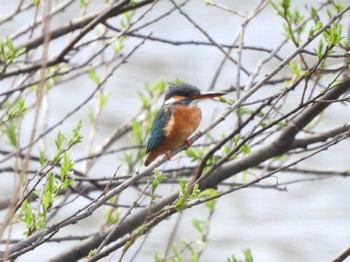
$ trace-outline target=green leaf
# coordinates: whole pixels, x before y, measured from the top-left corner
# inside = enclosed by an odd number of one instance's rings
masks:
[[[155,251],[154,256],[154,261],[157,262],[164,262],[164,260],[162,256],[157,252],[159,251]]]
[[[74,181],[74,179],[70,178],[66,178],[62,184],[62,188],[65,188],[71,185]]]
[[[37,225],[38,228],[40,228],[47,225],[45,224],[46,218],[46,216],[47,212],[52,205],[52,204],[54,197],[55,189],[56,191],[55,175],[51,173],[49,173],[47,177],[46,188],[45,186],[45,191],[42,198],[42,206],[41,204],[42,209],[40,221],[40,225]]]
[[[281,2],[282,7],[286,10],[288,10],[290,7],[291,0],[282,0],[282,4]]]
[[[0,44],[1,59],[3,64],[7,65],[14,61],[16,57],[22,54],[25,50],[25,48],[22,48],[18,50],[16,50],[13,44],[12,40],[9,36],[5,36],[5,38]]]
[[[163,79],[159,79],[158,81],[153,84],[152,88],[155,92],[157,94],[161,94],[165,91],[166,85],[166,81]]]
[[[6,43],[9,50],[9,53],[11,60],[15,60],[14,59],[16,56],[16,51],[13,45],[12,40],[9,36],[6,36]]]
[[[91,69],[89,71],[89,76],[90,78],[94,83],[98,85],[100,81],[100,80],[95,71],[95,67],[91,67]]]
[[[331,11],[332,10],[327,9],[326,11],[329,18],[330,20],[333,16],[333,15]]]
[[[319,21],[318,13],[316,9],[313,7],[312,6],[310,12],[314,20],[315,21]]]
[[[133,153],[129,151],[124,151],[124,155],[123,160],[128,166],[131,166],[133,162]]]
[[[10,120],[15,118],[19,118],[23,117],[23,116],[28,109],[25,105],[25,99],[22,97],[17,100],[13,107],[12,106],[8,113],[8,119]]]
[[[284,15],[282,9],[280,9],[280,7],[271,0],[269,0],[270,5],[271,5],[279,16],[283,17]]]
[[[185,197],[189,196],[188,195],[187,190],[187,186],[186,188],[187,183],[186,179],[183,177],[182,177],[178,178],[178,179],[180,187],[180,196]]]
[[[15,121],[10,121],[6,124],[5,128],[5,132],[10,143],[13,147],[17,147],[17,125]]]
[[[196,198],[200,193],[202,191],[199,189],[199,185],[197,182],[194,186],[191,194],[190,197],[192,199]]]
[[[237,134],[233,139],[233,140],[235,147],[241,138],[241,135],[239,134]]]
[[[210,212],[214,212],[216,206],[217,200],[215,199],[214,199],[207,201],[205,204],[205,205],[209,210]]]
[[[180,252],[178,250],[176,246],[174,244],[172,247],[172,250],[175,256],[177,262],[182,262],[183,260],[183,259]]]
[[[137,237],[142,236],[140,235],[144,234],[144,232],[148,229],[148,225],[147,224],[143,224],[137,228]]]
[[[193,159],[193,160],[197,160],[201,158],[201,149],[197,148],[188,148],[185,152],[187,156]]]
[[[317,55],[319,59],[322,59],[324,55],[324,46],[323,41],[321,38],[318,43],[318,45],[317,49],[314,49],[314,50]]]
[[[133,120],[132,123],[132,134],[134,139],[136,143],[136,144],[140,145],[142,144],[144,139],[143,130],[139,121],[135,120]]]
[[[150,99],[145,95],[141,92],[139,90],[138,95],[139,99],[141,102],[143,107],[145,107],[149,105]]]
[[[41,150],[43,151],[40,151],[39,160],[40,165],[43,166],[44,166],[44,165],[46,161],[45,154],[45,150]]]
[[[94,121],[95,118],[93,110],[91,106],[89,106],[88,109],[88,114],[90,121]]]
[[[103,107],[106,103],[109,97],[110,97],[111,91],[112,90],[109,90],[103,94],[99,96],[99,103],[100,107]]]
[[[62,153],[66,150],[60,149],[59,148],[53,158],[53,162],[57,162],[61,160],[62,156],[61,157]]]
[[[88,253],[88,258],[90,258],[96,255],[97,249],[94,249],[90,250],[89,255]]]
[[[51,194],[53,194],[55,190],[55,175],[51,173],[49,173],[47,186],[46,190]]]
[[[294,60],[293,62],[292,60],[289,65],[291,69],[293,76],[294,76],[298,78],[300,77],[301,73],[302,70],[300,62],[299,64],[295,64]]]
[[[36,227],[36,220],[32,206],[29,204],[27,200],[24,200],[21,207],[20,212],[22,216],[21,221],[22,222],[26,225],[27,231],[26,230],[23,234],[28,236],[29,235],[35,231]]]
[[[108,207],[104,216],[108,224],[111,225],[115,224],[120,220],[120,216],[122,212],[120,208],[110,207]]]
[[[218,99],[220,102],[227,103],[229,102],[228,99],[223,96],[219,96],[221,97],[218,97]]]
[[[210,212],[214,212],[216,206],[217,200],[217,199],[213,198],[215,199],[210,200],[205,203],[205,205],[209,210]],[[205,190],[203,193],[202,192],[200,196],[203,197],[212,197],[216,196],[217,192],[217,190],[213,189],[209,189]]]
[[[197,231],[202,234],[206,231],[205,230],[206,225],[205,221],[199,220],[195,218],[193,218],[192,221],[192,223]]]
[[[245,154],[249,153],[250,152],[250,148],[248,144],[243,144],[240,149],[240,151],[244,153]]]
[[[185,202],[185,199],[184,198],[180,198],[176,201],[175,206],[177,208],[181,208]]]
[[[16,57],[17,57],[25,53],[26,49],[27,48],[23,47],[16,50]]]
[[[187,180],[183,177],[179,177],[178,179],[180,187],[180,189],[179,198],[175,204],[176,209],[177,208],[181,208],[185,205],[187,200],[189,197],[189,195],[187,189]]]
[[[309,31],[309,38],[314,35],[315,32],[322,28],[323,25],[321,21],[318,20],[314,26],[313,25]]]
[[[252,113],[250,109],[246,107],[241,107],[237,110],[239,110],[239,113],[243,115],[244,114],[251,114]]]
[[[248,248],[249,249],[245,249],[244,248],[243,253],[245,257],[245,260],[243,261],[248,262],[253,262],[253,258],[251,252],[252,251]]]
[[[157,169],[154,169],[154,178],[152,182],[152,186],[153,190],[157,188],[161,182],[162,181],[166,178],[163,174],[162,172]]]
[[[134,12],[128,11],[129,12],[124,12],[123,15],[128,21],[132,16]]]
[[[61,131],[59,131],[56,137],[55,141],[56,147],[58,150],[62,148],[63,140],[64,142],[65,137]]]
[[[5,49],[5,43],[1,42],[0,45],[0,52],[2,63],[6,65],[8,64],[8,60]]]
[[[227,262],[239,262],[232,254],[231,258],[227,258]]]
[[[80,0],[80,5],[81,7],[85,7],[89,4],[89,0]]]
[[[70,153],[66,151],[63,155],[63,161],[61,165],[60,173],[60,177],[62,181],[64,181],[70,173],[70,172],[74,165],[74,161],[70,158]]]
[[[34,195],[38,197],[41,195],[41,191],[37,189],[34,190]]]
[[[70,147],[76,144],[81,142],[83,138],[82,134],[80,133],[82,126],[82,120],[79,120],[76,125],[73,129],[71,133],[70,137],[68,141],[68,146]]]
[[[342,11],[344,8],[344,7],[340,1],[338,0],[333,0],[335,1],[331,1],[331,2],[337,11],[338,12]]]
[[[122,41],[118,41],[114,46],[114,50],[117,54],[118,53],[124,48],[124,45]]]
[[[288,123],[284,120],[283,120],[279,122],[278,121],[277,126],[280,128],[285,127],[287,124]]]

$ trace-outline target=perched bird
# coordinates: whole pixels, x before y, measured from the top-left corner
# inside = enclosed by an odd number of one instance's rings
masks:
[[[154,120],[148,137],[146,153],[148,154],[144,164],[147,166],[160,155],[165,154],[170,161],[171,155],[168,151],[175,149],[184,143],[191,147],[191,143],[188,139],[191,134],[198,128],[201,120],[201,110],[196,106],[190,103],[199,99],[210,98],[224,95],[224,92],[213,92],[203,93],[196,87],[189,84],[180,83],[176,85],[170,86],[165,96],[163,104],[156,116]]]

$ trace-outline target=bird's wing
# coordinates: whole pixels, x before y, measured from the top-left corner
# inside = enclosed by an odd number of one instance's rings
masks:
[[[158,147],[164,139],[165,137],[165,130],[164,130],[170,119],[172,114],[172,110],[168,107],[164,108],[161,108],[159,112],[157,114],[153,122],[148,138],[147,143],[147,147],[146,152],[148,152]]]

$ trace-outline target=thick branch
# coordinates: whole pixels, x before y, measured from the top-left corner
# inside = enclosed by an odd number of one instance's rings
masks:
[[[95,19],[99,18],[97,22],[100,23],[105,21],[109,18],[113,17],[130,10],[135,10],[145,5],[152,3],[155,0],[146,0],[135,4],[128,4],[129,1],[125,1],[121,4],[117,4],[101,13],[99,12],[70,21],[65,25],[56,29],[50,30],[49,35],[50,39],[53,40],[58,38],[69,33],[82,28],[86,26]],[[39,46],[43,44],[44,39],[43,35],[30,39],[26,42],[16,47],[16,48],[21,49],[19,48],[24,48],[28,51]]]
[[[129,4],[128,5],[129,1],[124,1],[120,4],[116,4],[109,9],[101,13],[97,13],[77,20],[66,25],[62,27],[48,32],[48,36],[51,41],[76,30],[82,28],[82,31],[66,46],[62,50],[59,55],[52,58],[47,61],[47,67],[53,66],[59,64],[63,62],[67,62],[65,59],[66,54],[89,32],[94,29],[97,24],[104,22],[109,18],[114,17],[123,13],[130,10],[135,10],[153,2],[155,0],[146,0],[135,4]],[[23,66],[19,68],[15,68],[7,71],[0,76],[2,79],[22,74],[33,72],[39,70],[41,66],[40,62],[32,65],[27,66]],[[43,44],[44,36],[40,36],[30,40],[22,45],[16,46],[16,49],[25,48],[26,52]]]
[[[287,126],[285,128],[277,139],[272,143],[262,147],[259,149],[250,153],[242,158],[235,159],[219,167],[216,172],[215,172],[209,176],[203,178],[200,184],[200,188],[204,189],[212,187],[216,187],[219,183],[235,174],[247,169],[255,166],[269,159],[280,155],[286,153],[289,149],[293,148],[293,144],[295,140],[295,136],[309,123],[327,107],[331,104],[331,101],[336,99],[349,90],[350,90],[350,76],[347,76],[338,84],[329,89],[326,93],[316,100],[317,102],[307,108]]]

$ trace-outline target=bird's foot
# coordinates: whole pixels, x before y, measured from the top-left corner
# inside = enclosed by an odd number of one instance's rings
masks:
[[[171,153],[167,152],[164,153],[168,160],[171,160],[172,156]]]
[[[193,146],[192,145],[192,142],[189,140],[187,139],[183,142],[189,147]]]

